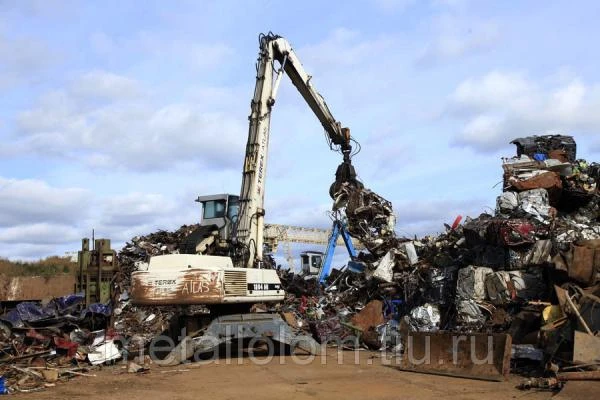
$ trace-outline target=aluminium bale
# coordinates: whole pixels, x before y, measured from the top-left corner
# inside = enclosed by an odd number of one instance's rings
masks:
[[[414,307],[409,314],[404,317],[411,330],[417,332],[435,332],[439,330],[441,318],[439,309],[437,305],[428,303],[426,303],[421,306]]]
[[[488,244],[504,247],[520,246],[526,244],[533,244],[536,240],[536,235],[538,232],[538,227],[528,220],[523,218],[513,218],[509,219],[495,218],[489,221],[485,234],[485,239]]]
[[[486,318],[475,300],[466,300],[460,300],[456,302],[457,320],[458,324],[469,325],[484,325]]]
[[[541,271],[530,272],[516,271],[496,271],[486,277],[485,284],[488,298],[494,305],[504,305],[512,303],[544,298],[547,292],[547,288],[542,278]]]
[[[496,208],[496,214],[500,214],[509,215],[515,211],[519,207],[519,202],[518,193],[509,191],[503,193],[497,197]]]
[[[493,272],[492,268],[469,266],[459,270],[458,273],[456,295],[457,299],[464,300],[471,300],[482,301],[487,299],[485,282],[487,276]]]
[[[548,223],[554,213],[553,209],[550,205],[548,191],[545,189],[533,189],[518,193],[519,202],[518,206],[519,210],[538,221],[544,223]]]

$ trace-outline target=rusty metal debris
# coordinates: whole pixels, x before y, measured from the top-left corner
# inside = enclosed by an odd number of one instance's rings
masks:
[[[200,226],[196,225],[184,225],[174,232],[170,232],[162,230],[143,236],[136,236],[129,241],[118,254],[120,269],[119,275],[115,281],[117,295],[115,309],[114,328],[128,339],[128,351],[132,353],[138,353],[148,346],[154,337],[168,330],[177,311],[175,306],[134,306],[129,299],[132,288],[131,274],[135,271],[146,268],[151,256],[165,254],[174,254],[179,253],[182,247],[187,245],[186,239]]]
[[[391,203],[375,193],[359,186],[347,184],[343,184],[335,195],[334,204],[334,210],[345,207],[345,215],[348,221],[348,230],[350,235],[358,239],[368,249],[370,253],[376,256],[382,256],[387,253],[390,249],[396,245],[395,236],[395,224],[396,222]]]
[[[598,271],[600,267],[600,211],[597,182],[600,177],[598,165],[576,158],[574,143],[567,138],[557,139],[538,137],[530,141],[521,139],[522,148],[516,157],[503,159],[504,188],[498,198],[495,212],[461,220],[460,215],[442,235],[413,239],[400,238],[394,233],[395,218],[391,202],[361,186],[340,184],[334,198],[334,211],[345,219],[350,235],[364,244],[365,250],[356,257],[365,267],[362,273],[350,268],[333,271],[324,285],[280,267],[278,272],[286,293],[286,300],[275,308],[257,307],[262,312],[280,312],[292,327],[303,330],[323,344],[349,348],[364,347],[384,350],[405,357],[409,335],[477,335],[507,339],[494,346],[495,369],[482,371],[455,364],[449,374],[474,378],[503,379],[509,367],[515,372],[542,377],[547,362],[552,361],[554,375],[575,366],[579,373],[588,368],[572,360],[575,332],[600,331]],[[151,255],[177,253],[195,226],[184,226],[174,232],[161,231],[132,239],[120,252],[121,274],[115,283],[120,294],[115,307],[114,329],[130,339],[128,351],[142,351],[155,336],[167,330],[178,310],[165,306],[133,306],[129,301],[132,272],[143,267]],[[555,388],[552,382],[531,380],[527,387],[538,385]],[[539,144],[534,153],[530,143]]]
[[[504,189],[498,198],[496,212],[467,219],[460,225],[461,217],[440,236],[411,240],[396,237],[393,228],[395,221],[391,203],[369,190],[349,185],[341,185],[334,199],[334,210],[343,211],[350,234],[365,245],[367,251],[359,254],[358,260],[365,264],[364,273],[355,273],[347,269],[335,272],[322,289],[283,273],[282,280],[289,292],[285,308],[322,340],[335,335],[347,337],[356,327],[352,319],[365,305],[374,300],[382,301],[385,322],[373,330],[380,333],[401,322],[405,328],[394,331],[405,343],[407,332],[444,331],[458,333],[491,334],[510,334],[514,344],[512,366],[516,372],[541,373],[545,361],[556,360],[559,369],[567,367],[573,348],[573,331],[596,332],[600,330],[598,308],[599,296],[600,247],[599,166],[576,158],[576,144],[570,136],[541,136],[515,140],[518,156],[503,159]],[[362,345],[374,348],[373,335],[361,335]],[[553,286],[563,287],[565,301],[558,302]],[[385,349],[390,342],[380,339],[377,343]],[[550,315],[548,309],[561,311]]]
[[[366,347],[388,352],[405,360],[410,351],[417,350],[408,338],[434,337],[439,351],[433,364],[456,359],[464,361],[440,369],[405,367],[412,370],[483,379],[504,379],[508,370],[529,376],[522,388],[558,389],[566,379],[597,379],[598,333],[600,329],[600,198],[599,193],[600,165],[576,158],[576,142],[565,136],[517,139],[517,156],[503,159],[502,170],[504,185],[493,213],[463,220],[460,215],[441,235],[409,239],[396,236],[393,204],[361,185],[338,184],[333,197],[335,215],[345,219],[350,235],[366,246],[354,261],[365,265],[363,270],[348,267],[332,271],[324,285],[281,267],[277,270],[286,293],[285,301],[275,306],[254,305],[256,313],[280,313],[287,324],[310,335],[322,344],[348,348]],[[36,390],[53,381],[88,373],[95,363],[112,361],[120,354],[140,355],[127,369],[133,372],[145,372],[146,350],[153,339],[168,330],[181,311],[174,306],[132,305],[132,272],[145,269],[151,256],[181,253],[198,225],[185,225],[173,232],[160,231],[131,239],[118,254],[120,269],[113,282],[112,312],[91,311],[93,325],[88,325],[87,314],[53,311],[45,306],[22,303],[5,318],[0,340],[3,349],[0,370],[10,390]],[[481,368],[469,364],[471,348],[459,347],[453,352],[448,340],[461,337],[496,338],[491,348],[493,363]],[[207,312],[202,306],[194,306],[185,311],[197,315]],[[88,356],[101,346],[104,354]],[[474,353],[477,359],[485,358],[483,353]]]
[[[408,336],[405,356],[399,369],[407,371],[476,379],[496,381],[502,381],[507,379],[510,371],[511,345],[511,337],[507,334],[495,334],[475,333],[468,335],[463,335],[446,332],[429,333],[425,332],[414,332]]]
[[[0,317],[0,375],[4,381],[7,393],[39,391],[60,381],[65,381],[76,376],[94,376],[88,373],[92,366],[121,358],[121,352],[113,343],[120,338],[112,329],[107,329],[111,311],[111,307],[101,304],[92,304],[87,307],[83,307],[84,294],[76,294],[53,299],[47,302],[23,302]],[[104,347],[113,345],[110,359],[105,357]]]

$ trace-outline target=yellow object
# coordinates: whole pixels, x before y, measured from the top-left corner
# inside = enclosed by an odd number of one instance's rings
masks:
[[[542,316],[545,323],[550,323],[564,317],[564,313],[559,305],[551,305],[546,307],[545,307],[542,313]]]

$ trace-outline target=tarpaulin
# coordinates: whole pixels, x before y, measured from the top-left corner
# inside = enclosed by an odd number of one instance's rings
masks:
[[[38,302],[22,302],[16,305],[16,307],[0,317],[0,320],[9,322],[12,327],[19,328],[33,325],[38,326],[43,323],[54,324],[69,321],[78,321],[83,320],[88,314],[98,314],[106,316],[110,315],[112,310],[110,306],[96,303],[91,305],[86,309],[79,311],[84,299],[83,293],[79,293],[56,298],[51,300],[45,305]]]

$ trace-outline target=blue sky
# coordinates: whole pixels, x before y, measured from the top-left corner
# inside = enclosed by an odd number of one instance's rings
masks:
[[[239,192],[250,100],[253,91],[259,32],[273,31],[289,39],[337,119],[350,128],[363,149],[353,160],[361,178],[368,187],[392,201],[398,217],[398,232],[407,236],[439,232],[458,215],[476,215],[493,207],[501,176],[500,157],[514,154],[511,138],[551,132],[575,135],[581,158],[600,160],[600,68],[595,42],[599,2],[526,1],[384,0],[335,2],[229,1],[0,1],[0,219],[0,256],[16,259],[36,258],[79,248],[79,240],[95,229],[97,235],[112,238],[117,247],[133,236],[197,221],[200,212],[193,200],[199,194]],[[266,202],[267,222],[327,228],[328,189],[340,157],[328,149],[320,125],[288,80],[283,82],[273,114]]]

